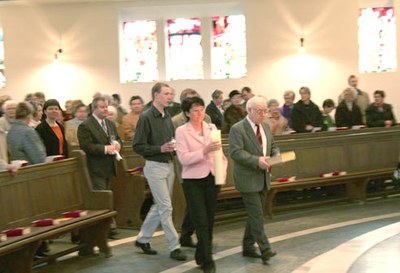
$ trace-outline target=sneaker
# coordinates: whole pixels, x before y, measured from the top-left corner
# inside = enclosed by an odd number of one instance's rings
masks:
[[[170,258],[180,261],[184,261],[188,258],[187,257],[181,250],[181,249],[178,248],[178,249],[173,250],[170,254]]]
[[[144,254],[151,255],[156,255],[157,253],[157,251],[151,248],[150,243],[141,243],[137,241],[136,240],[135,245],[136,247],[140,248],[143,252]]]

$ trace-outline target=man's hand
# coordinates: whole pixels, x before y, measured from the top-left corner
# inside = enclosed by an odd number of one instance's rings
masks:
[[[176,146],[175,145],[175,144],[171,142],[166,142],[168,143],[164,143],[161,147],[161,152],[164,153],[172,152],[174,151]]]
[[[267,160],[267,158],[263,156],[264,157],[259,157],[258,161],[258,165],[260,169],[265,170],[269,168],[270,166],[270,165]]]
[[[112,145],[114,146],[115,150],[113,151],[118,152],[121,150],[121,146],[120,146],[119,142],[114,140],[113,142],[112,140]]]
[[[117,151],[114,145],[107,145],[105,146],[106,148],[106,152],[107,154],[111,154],[112,155],[116,153]]]

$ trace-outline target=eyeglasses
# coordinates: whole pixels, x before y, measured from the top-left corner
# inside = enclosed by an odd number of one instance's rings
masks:
[[[266,108],[265,110],[253,108],[254,111],[259,115],[265,115],[269,112],[268,111]]]

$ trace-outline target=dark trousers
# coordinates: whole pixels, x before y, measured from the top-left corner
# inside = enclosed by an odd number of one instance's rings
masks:
[[[197,245],[195,256],[196,263],[200,265],[208,265],[213,264],[212,253],[212,243],[213,231],[214,217],[217,200],[217,196],[220,190],[220,186],[216,186],[214,176],[210,174],[206,177],[201,179],[183,179],[183,187],[186,199],[189,214],[196,232],[198,242]]]
[[[241,193],[243,201],[248,217],[245,230],[243,241],[243,250],[248,251],[254,250],[254,243],[257,243],[261,251],[272,248],[270,244],[264,230],[264,210],[266,198],[266,191],[264,190],[259,192]]]
[[[186,207],[184,217],[181,228],[181,234],[180,238],[181,242],[186,241],[190,241],[191,239],[191,235],[194,233],[195,229],[192,222],[188,209],[188,207]]]

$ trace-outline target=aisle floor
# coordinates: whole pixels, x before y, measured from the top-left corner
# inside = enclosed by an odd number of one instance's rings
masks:
[[[216,260],[217,272],[224,273],[262,272],[281,273],[387,273],[400,272],[399,260],[400,252],[400,197],[394,197],[385,199],[370,200],[365,204],[344,203],[334,206],[303,210],[276,215],[272,220],[267,219],[265,226],[273,248],[279,253],[266,266],[258,259],[241,257],[241,242],[245,224],[244,220],[238,220],[234,222],[216,225],[214,235],[214,259]],[[157,249],[160,254],[153,256],[144,255],[134,247],[134,242],[139,231],[121,229],[117,240],[110,241],[114,256],[107,259],[100,256],[82,257],[72,254],[64,258],[54,265],[38,266],[33,272],[38,273],[93,273],[126,273],[130,272],[141,273],[161,272],[166,273],[191,272],[202,272],[193,261],[194,249],[183,248],[190,258],[185,262],[180,262],[170,259],[165,237],[161,229],[151,241],[153,248]],[[63,244],[69,244],[67,237],[57,239],[50,247],[54,249]]]

